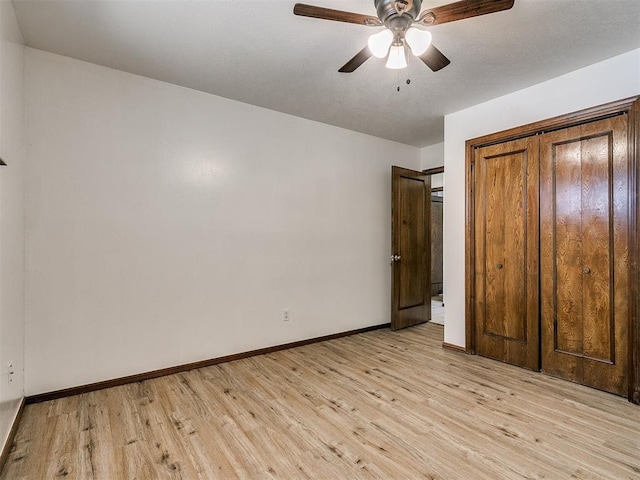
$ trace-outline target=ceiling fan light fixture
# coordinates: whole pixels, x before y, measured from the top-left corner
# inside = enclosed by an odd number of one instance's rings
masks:
[[[373,55],[379,58],[383,58],[386,56],[393,41],[394,36],[392,32],[387,29],[382,30],[382,31],[372,35],[369,37],[368,44],[369,49]]]
[[[415,28],[409,28],[405,34],[405,39],[410,48],[412,52],[415,56],[419,56],[426,52],[430,45],[431,45],[432,37],[431,33],[428,31],[422,30]]]
[[[388,59],[386,64],[386,68],[393,69],[402,69],[407,67],[406,52],[403,44],[400,44],[391,46],[389,53]]]

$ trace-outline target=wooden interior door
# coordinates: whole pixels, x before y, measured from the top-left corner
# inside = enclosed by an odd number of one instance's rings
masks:
[[[392,171],[392,248],[391,263],[393,268],[392,281],[392,305],[391,328],[395,330],[429,321],[431,316],[430,283],[430,199],[431,193],[430,176],[415,171],[393,166]]]
[[[481,355],[534,370],[539,370],[538,220],[538,143],[535,137],[475,149],[473,170],[474,221],[474,284],[475,296],[474,300],[476,352]]]
[[[629,195],[627,145],[627,115],[615,117],[557,131],[540,136],[541,166],[541,285],[542,369],[545,373],[621,395],[627,395],[628,382],[629,248]]]

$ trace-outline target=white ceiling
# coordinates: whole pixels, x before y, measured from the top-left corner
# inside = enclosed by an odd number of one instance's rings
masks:
[[[453,63],[436,74],[414,57],[409,59],[409,67],[399,72],[384,68],[384,61],[373,57],[352,74],[340,74],[337,69],[365,46],[369,35],[379,30],[357,25],[293,16],[294,1],[282,0],[13,0],[19,24],[28,46],[333,125],[420,147],[437,143],[443,140],[443,115],[540,82],[593,63],[640,47],[640,0],[517,0],[511,10],[432,27],[433,42]],[[373,0],[304,0],[304,3],[376,16]],[[423,0],[423,8],[450,3],[442,0]]]

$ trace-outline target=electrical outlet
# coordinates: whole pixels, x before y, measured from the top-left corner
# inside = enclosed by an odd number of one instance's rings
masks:
[[[284,309],[283,312],[283,321],[286,322],[290,321],[290,310],[288,309]]]
[[[12,383],[13,381],[14,370],[13,363],[11,360],[8,365],[8,383]]]

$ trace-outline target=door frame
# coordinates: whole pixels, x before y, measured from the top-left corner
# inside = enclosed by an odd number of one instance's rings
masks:
[[[424,170],[421,173],[424,175],[434,175],[442,173],[444,173],[444,166],[438,166],[440,167],[436,167]]]
[[[635,96],[594,107],[536,122],[468,140],[465,147],[465,310],[465,352],[471,354],[476,354],[475,321],[475,248],[474,235],[475,227],[473,186],[475,181],[475,149],[482,147],[536,135],[622,114],[629,114],[629,140],[628,145],[629,167],[629,213],[630,247],[629,276],[630,280],[629,303],[629,387],[628,400],[640,405],[640,288],[637,283],[640,279],[640,216],[639,209],[640,151],[640,96]]]
[[[432,178],[434,175],[443,174],[445,173],[445,166],[439,166],[437,167],[433,167],[428,169],[422,170],[422,175],[428,175]],[[431,194],[433,195],[434,192],[444,192],[444,186],[438,187],[433,188],[433,180],[431,183]],[[443,294],[444,292],[444,277],[443,279]],[[444,229],[443,231],[443,244],[444,242]],[[433,261],[433,258],[430,259]],[[433,281],[433,278],[430,279]],[[430,226],[433,227],[433,225]],[[443,299],[444,301],[444,296]]]

